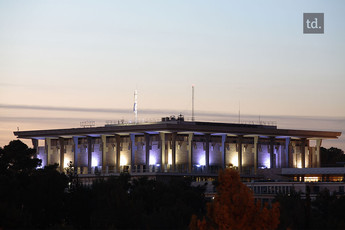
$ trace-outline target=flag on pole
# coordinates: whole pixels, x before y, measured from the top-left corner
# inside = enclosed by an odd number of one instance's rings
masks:
[[[138,114],[137,109],[137,90],[135,90],[134,95],[134,102],[133,111],[135,115],[135,124],[137,124],[138,120],[138,116],[137,118]]]
[[[137,104],[138,103],[134,102],[133,111],[135,114],[137,111]]]
[[[137,113],[137,90],[135,90],[134,95],[134,101],[133,112],[136,113]]]

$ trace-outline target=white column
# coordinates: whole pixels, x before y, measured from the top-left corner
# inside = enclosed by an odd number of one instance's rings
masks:
[[[146,172],[150,172],[150,163],[149,165],[150,161],[149,163],[150,159],[150,135],[147,133],[145,133],[145,157],[146,161],[145,159],[146,165]]]
[[[50,164],[49,160],[50,162],[51,148],[51,138],[45,138],[45,149],[46,157],[47,161],[45,162],[47,162],[45,166],[48,166]]]
[[[193,137],[193,133],[190,133],[188,137],[188,172],[191,173],[192,173],[193,159],[193,148],[192,143]]]
[[[108,150],[106,143],[106,135],[101,135],[102,149],[102,172],[104,173],[108,173],[107,167],[108,169],[107,163],[106,154]]]
[[[39,155],[38,144],[38,140],[36,139],[30,139],[32,140],[33,148],[34,148],[36,152],[35,153],[35,157],[37,158],[38,153]]]
[[[64,154],[65,152],[64,139],[60,137],[59,139],[60,149],[59,154],[60,152],[60,172],[63,172],[64,170]]]
[[[172,134],[172,147],[171,145],[172,151],[172,171],[175,172],[176,168],[176,140],[177,134],[178,133],[174,132]]]
[[[224,134],[222,136],[222,145],[221,149],[222,159],[222,168],[225,169],[226,167],[226,145],[225,147],[226,143],[226,139],[227,135],[225,134]]]
[[[161,172],[164,172],[165,170],[165,165],[167,164],[166,159],[165,141],[165,133],[161,133],[159,134],[160,136],[160,140],[161,146],[160,150],[161,160],[160,165],[161,163]]]
[[[274,137],[270,137],[269,149],[270,151],[269,150],[270,158],[270,168],[276,168],[276,159],[274,162],[274,143],[275,139]]]
[[[209,150],[210,134],[205,134],[206,143],[205,154],[205,160],[206,168],[206,172],[209,172],[209,152],[210,152]]]
[[[242,137],[240,134],[237,138],[237,145],[238,161],[238,168],[240,175],[242,172]]]
[[[254,158],[254,174],[257,174],[258,166],[258,144],[259,136],[254,136],[254,146],[253,150]]]
[[[130,163],[130,167],[129,172],[133,172],[132,171],[134,168],[135,153],[136,149],[135,140],[135,134],[130,134],[131,146],[131,152]]]
[[[116,160],[115,165],[116,163],[115,169],[116,173],[119,173],[120,171],[120,151],[121,139],[120,135],[115,135],[116,143],[116,151],[115,156]]]
[[[73,136],[74,150],[74,158],[73,163],[74,167],[74,171],[77,172],[78,164],[78,154],[79,150],[78,145],[78,137]]]
[[[92,161],[91,163],[92,159],[92,137],[88,136],[87,138],[88,158],[88,174],[91,174],[92,170],[92,163],[91,165]]]
[[[317,139],[316,142],[316,147],[317,163],[317,167],[321,167],[321,158],[320,153],[322,141],[322,139]]]
[[[305,154],[306,140],[304,137],[301,141],[301,162],[302,168],[305,168]]]
[[[286,138],[285,143],[285,167],[288,168],[289,168],[289,159],[290,149],[290,145],[291,137],[287,137],[289,138]]]

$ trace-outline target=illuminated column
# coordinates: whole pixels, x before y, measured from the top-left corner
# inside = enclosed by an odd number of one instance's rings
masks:
[[[242,173],[242,140],[243,136],[241,135],[240,134],[237,138],[237,144],[238,160],[238,167],[239,173]]]
[[[275,162],[274,159],[274,139],[275,139],[274,137],[270,137],[269,149],[270,151],[269,150],[270,154],[270,168],[276,168]]]
[[[309,159],[308,166],[309,168],[313,168],[315,167],[314,162],[315,161],[314,158],[314,153],[313,149],[310,145],[310,141],[308,138],[307,142],[308,140],[307,145],[308,143],[308,154],[309,156],[308,161]]]
[[[288,152],[289,156],[289,163],[288,161],[289,166],[287,167],[291,168],[294,168],[294,148],[295,142],[293,142],[290,140]]]
[[[289,137],[285,139],[285,167],[288,168],[289,168],[289,157],[291,149],[290,145],[291,139],[291,137]]]
[[[320,152],[322,141],[322,139],[317,139],[316,142],[316,151],[317,163],[317,167],[321,167],[321,161]]]
[[[121,172],[120,171],[120,152],[121,148],[120,150],[121,140],[120,135],[115,135],[116,143],[116,152],[115,156],[116,160],[115,167],[117,173]]]
[[[59,136],[60,151],[60,172],[63,172],[64,168],[64,151],[65,153],[64,148],[64,139],[60,137]]]
[[[92,137],[88,136],[87,139],[88,148],[87,146],[88,152],[88,174],[91,174],[92,167],[91,163],[92,159]]]
[[[74,158],[73,163],[74,167],[74,171],[77,172],[78,164],[78,160],[77,162],[78,156],[78,149],[79,151],[78,144],[78,137],[73,136],[74,150]]]
[[[161,160],[160,165],[161,163],[161,171],[164,172],[165,170],[166,159],[165,152],[166,152],[165,147],[165,133],[160,133],[160,138],[161,146],[160,150]]]
[[[226,145],[225,147],[226,139],[227,135],[225,134],[223,135],[222,136],[222,145],[221,149],[222,159],[222,168],[225,169],[226,167]]]
[[[172,134],[172,171],[175,172],[176,155],[176,139],[177,133],[175,132],[173,133]]]
[[[204,144],[206,144],[205,151],[205,160],[206,172],[210,171],[209,170],[209,146],[210,138],[210,134],[205,134],[206,143]]]
[[[145,151],[146,167],[146,172],[147,172],[151,171],[149,169],[150,161],[149,163],[150,159],[150,135],[147,133],[145,133]]]
[[[302,139],[301,140],[301,167],[304,168],[305,168],[305,151],[306,139],[304,138]]]
[[[258,166],[258,146],[259,136],[254,136],[254,141],[253,145],[254,145],[253,151],[254,157],[254,173],[257,174]]]
[[[49,138],[45,138],[45,151],[47,160],[47,164],[46,166],[50,165],[49,164],[50,157],[51,153],[51,139]]]
[[[33,147],[35,150],[35,155],[34,155],[36,158],[39,152],[38,151],[38,140],[36,139],[31,139],[32,141]]]
[[[106,168],[107,170],[107,163],[106,158],[107,160],[106,155],[107,150],[106,141],[106,135],[101,135],[102,153],[102,169],[103,173],[106,173],[107,172]]]
[[[311,156],[312,158],[311,154],[312,156],[310,149],[310,143],[309,139],[306,139],[305,145],[306,151],[306,163],[307,161],[306,166],[307,168],[311,168],[313,167],[312,164],[312,160]]]
[[[136,150],[135,139],[135,134],[130,134],[131,145],[131,149],[130,164],[130,168],[129,172],[133,172],[132,171],[134,168],[135,151]]]
[[[190,133],[188,137],[188,172],[190,173],[192,172],[192,168],[193,162],[192,163],[193,157],[193,148],[192,143],[193,137],[193,133]]]

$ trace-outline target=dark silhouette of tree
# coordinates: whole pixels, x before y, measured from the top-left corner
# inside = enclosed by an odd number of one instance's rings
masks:
[[[23,212],[29,221],[27,225],[33,228],[46,228],[52,226],[61,226],[65,218],[65,189],[67,188],[68,180],[66,175],[57,171],[58,164],[48,166],[43,169],[36,170],[30,177],[30,182],[26,188],[24,193]]]
[[[42,169],[37,169],[41,162],[39,159],[35,158],[35,150],[30,148],[19,140],[9,142],[9,144],[0,149],[0,228],[9,229],[29,229],[46,228],[59,225],[63,222],[64,216],[63,210],[64,200],[64,189],[66,188],[67,182],[65,175],[57,171],[57,165],[49,166]]]
[[[345,229],[345,196],[338,197],[334,194],[331,195],[329,191],[325,189],[318,194],[315,199],[312,203],[313,208],[312,213],[313,220],[311,222],[312,224],[311,229]]]
[[[207,214],[201,221],[199,219],[196,224],[194,216],[190,225],[190,229],[260,229],[276,229],[279,223],[279,204],[275,202],[270,210],[265,204],[262,208],[260,202],[255,203],[253,195],[249,188],[241,182],[238,172],[232,169],[227,169],[220,172],[218,178],[219,184],[217,187],[217,193],[213,202],[208,203]]]
[[[326,189],[318,193],[315,200],[311,201],[307,190],[306,197],[302,199],[301,193],[292,192],[288,195],[278,194],[276,199],[280,204],[281,215],[280,216],[280,222],[278,229],[340,229],[345,229],[345,196],[338,197],[334,194],[331,195],[329,191]]]
[[[123,174],[118,177],[112,177],[95,181],[90,188],[82,187],[70,193],[70,198],[69,224],[76,228],[83,229],[91,228],[92,229],[187,229],[192,213],[198,213],[204,210],[205,206],[204,195],[203,196],[204,189],[200,187],[192,187],[190,184],[191,180],[183,178],[174,178],[166,182],[151,180],[145,177],[131,180],[129,174]]]
[[[131,198],[135,203],[135,207],[141,207],[141,211],[144,225],[154,229],[185,229],[187,228],[193,213],[199,214],[204,212],[205,206],[204,191],[204,187],[192,187],[190,178],[171,178],[168,182],[164,182],[149,180],[146,178],[141,178],[141,179],[133,181],[130,194]]]
[[[201,213],[205,209],[204,192],[203,188],[190,186],[191,180],[184,178],[175,178],[162,182],[146,178],[132,179],[128,173],[115,177],[103,178],[99,175],[92,185],[82,185],[72,162],[70,162],[65,174],[57,171],[58,165],[49,165],[42,169],[37,167],[40,163],[39,159],[35,158],[35,152],[20,141],[13,141],[0,150],[0,229],[134,229],[187,229],[192,213]]]
[[[141,207],[134,207],[129,197],[130,178],[129,174],[121,174],[120,177],[112,177],[105,180],[99,180],[93,183],[91,192],[93,198],[91,203],[93,210],[90,217],[90,225],[92,229],[106,229],[110,228],[123,229],[134,229],[141,220],[137,220],[136,209]]]
[[[328,149],[321,147],[321,167],[344,167],[345,161],[345,155],[343,150],[336,148],[332,147]]]
[[[2,148],[0,146],[0,175],[13,175],[17,174],[30,175],[37,167],[41,165],[41,160],[35,158],[35,153],[36,153],[35,149],[30,148],[25,144],[19,140],[13,140],[7,145]]]
[[[294,191],[293,191],[289,194],[278,194],[275,199],[274,201],[279,202],[280,206],[280,222],[278,228],[279,229],[283,230],[288,229],[307,229],[307,221],[308,209],[306,200],[301,198],[301,193],[298,193]]]
[[[81,186],[81,182],[80,182],[78,174],[76,169],[72,161],[70,161],[67,166],[69,166],[64,170],[66,171],[66,175],[68,179],[68,188],[69,192],[71,192],[77,189]]]

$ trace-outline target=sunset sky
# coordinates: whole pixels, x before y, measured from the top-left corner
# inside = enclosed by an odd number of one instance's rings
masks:
[[[133,91],[138,90],[139,119],[154,119],[182,112],[187,118],[191,116],[191,85],[195,84],[195,107],[197,120],[237,122],[239,107],[244,120],[252,121],[263,120],[277,121],[279,128],[326,130],[344,132],[340,140],[326,143],[326,147],[333,146],[345,149],[345,1],[153,1],[76,1],[0,0],[0,147],[15,139],[12,132],[18,129],[22,130],[78,127],[81,120],[95,120],[97,125],[103,125],[106,120],[133,119]],[[325,13],[325,34],[303,34],[303,13]]]

